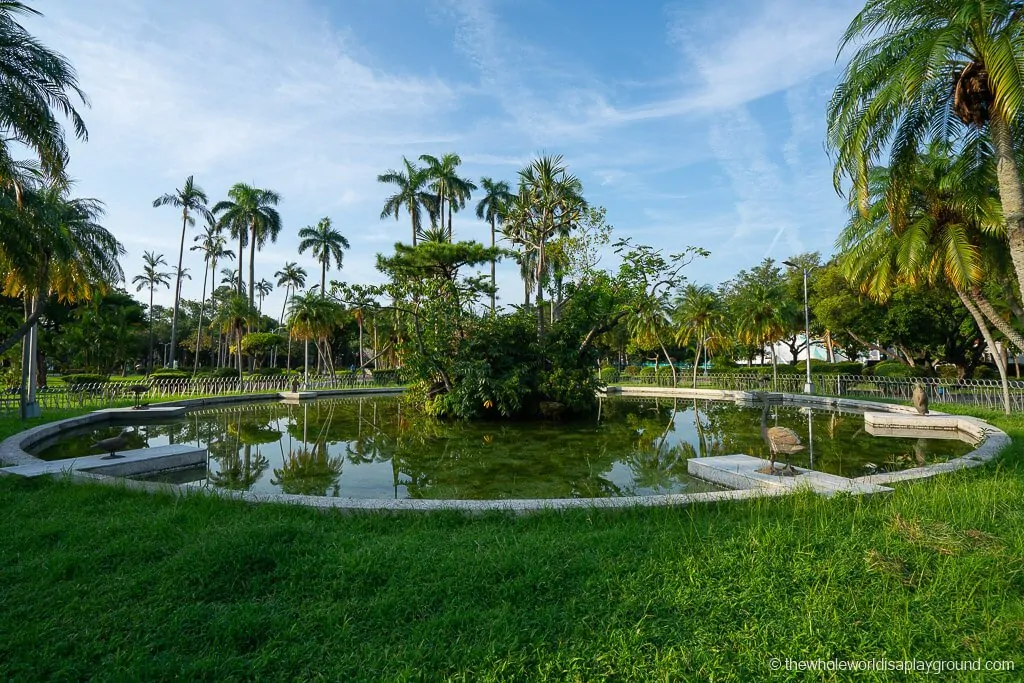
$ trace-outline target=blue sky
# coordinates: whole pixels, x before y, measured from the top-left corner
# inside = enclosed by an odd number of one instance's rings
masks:
[[[514,179],[517,170],[538,153],[559,153],[582,180],[589,201],[606,207],[617,234],[673,251],[695,244],[713,252],[686,272],[693,281],[716,283],[768,256],[780,259],[805,250],[829,251],[843,220],[843,203],[832,190],[830,163],[823,149],[825,105],[838,75],[835,59],[839,37],[861,3],[848,0],[683,0],[677,3],[562,0],[93,0],[37,4],[47,17],[25,21],[29,29],[73,61],[93,105],[85,114],[91,140],[73,146],[72,167],[78,195],[102,198],[109,208],[106,224],[126,246],[125,270],[128,279],[139,272],[143,250],[156,250],[175,262],[181,227],[172,209],[152,209],[152,199],[181,185],[191,173],[215,202],[238,180],[280,191],[285,231],[256,258],[257,278],[271,276],[287,260],[298,260],[316,281],[319,266],[296,252],[298,230],[328,215],[353,244],[339,278],[352,282],[375,281],[374,256],[409,236],[409,222],[378,219],[386,191],[375,175],[421,153],[459,152],[466,176]],[[456,238],[485,240],[487,231],[468,209],[454,219]],[[504,301],[518,303],[522,289],[512,265],[498,266]],[[195,252],[185,254],[194,279],[183,286],[184,297],[199,299],[203,264]],[[264,306],[279,313],[283,292],[275,292]],[[158,303],[171,303],[170,290],[157,294]]]

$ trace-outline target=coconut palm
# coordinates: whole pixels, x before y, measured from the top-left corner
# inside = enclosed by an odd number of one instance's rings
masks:
[[[239,269],[238,292],[243,294],[243,282],[241,278],[243,259],[242,251],[247,240],[249,247],[249,305],[255,305],[255,281],[254,260],[256,250],[264,247],[268,239],[275,243],[282,226],[280,215],[275,207],[280,203],[280,195],[273,190],[256,188],[244,183],[237,183],[228,192],[229,199],[217,203],[213,208],[213,213],[219,216],[221,223],[231,231],[232,236],[239,238]]]
[[[333,229],[330,217],[323,217],[315,227],[311,226],[301,229],[298,234],[300,239],[298,250],[301,255],[310,249],[314,258],[320,263],[322,268],[321,295],[326,298],[326,271],[334,265],[341,270],[343,259],[343,250],[351,248],[348,240],[338,231]]]
[[[202,234],[193,239],[199,244],[192,246],[190,250],[202,252],[205,264],[202,295],[200,303],[194,366],[194,373],[198,371],[200,347],[202,336],[203,316],[206,303],[207,280],[209,275],[215,273],[217,260],[234,258],[234,254],[228,249],[226,240],[221,233],[221,228],[212,214],[207,214],[207,223]]]
[[[777,381],[777,359],[774,345],[785,334],[787,313],[784,293],[779,285],[760,282],[753,282],[746,288],[738,309],[735,313],[736,336],[741,342],[752,345],[756,348],[762,349],[769,346],[773,375],[773,386]]]
[[[689,344],[692,339],[696,342],[696,348],[693,372],[693,385],[696,389],[696,377],[702,351],[706,352],[709,347],[713,347],[715,341],[720,346],[725,337],[726,317],[724,305],[720,297],[710,286],[704,285],[700,286],[689,284],[684,288],[681,296],[676,303],[674,314],[677,331],[676,335],[677,341],[683,344]]]
[[[181,209],[182,221],[182,227],[177,272],[181,272],[182,265],[186,230],[188,226],[196,224],[194,214],[205,216],[209,214],[207,207],[208,199],[204,191],[194,183],[194,176],[190,175],[185,181],[183,187],[157,198],[153,203],[153,207],[170,206]],[[171,340],[171,348],[176,358],[177,328],[177,322],[180,299],[181,282],[179,277],[175,287],[175,296],[172,317]]]
[[[397,221],[403,209],[409,214],[412,227],[412,245],[415,246],[422,229],[422,213],[425,209],[432,220],[438,214],[439,208],[436,196],[426,189],[430,180],[426,170],[419,168],[403,157],[405,171],[389,170],[377,176],[378,182],[397,186],[397,192],[386,199],[381,215],[381,220],[393,216]]]
[[[60,186],[67,182],[65,171],[68,160],[65,132],[57,116],[67,117],[76,137],[84,142],[88,137],[85,124],[75,107],[76,100],[87,106],[87,98],[79,87],[75,70],[63,56],[49,49],[26,31],[18,21],[19,16],[37,17],[42,15],[21,1],[5,0],[0,3],[0,119],[0,186],[11,189],[20,195],[25,172],[37,169],[47,178]],[[38,160],[38,164],[15,161],[11,155],[11,145],[28,147]]]
[[[264,278],[259,281],[256,285],[255,291],[259,299],[258,311],[262,316],[262,305],[264,298],[270,294],[273,290],[273,286],[272,283]]]
[[[458,176],[457,170],[462,161],[458,154],[450,153],[444,155],[439,159],[430,155],[421,155],[419,159],[426,164],[426,172],[430,181],[430,187],[437,199],[437,203],[440,227],[446,236],[446,241],[452,241],[452,212],[463,208],[470,197],[473,190],[478,189],[471,181]],[[448,221],[445,226],[445,209],[446,205]]]
[[[311,290],[300,296],[293,296],[290,305],[288,324],[291,335],[305,342],[304,360],[305,372],[305,381],[308,381],[309,349],[309,342],[313,340],[318,350],[318,358],[324,358],[333,373],[333,364],[331,360],[329,347],[326,343],[331,333],[337,326],[340,318],[341,310],[336,303],[319,295]]]
[[[224,302],[218,313],[219,320],[222,331],[226,334],[233,335],[236,349],[237,369],[241,381],[243,372],[243,365],[242,334],[245,327],[254,323],[259,320],[259,313],[248,301],[244,295],[236,293]]]
[[[295,262],[286,262],[283,268],[274,274],[277,279],[277,287],[285,287],[285,295],[279,324],[283,325],[285,313],[286,309],[290,302],[291,295],[296,291],[305,287],[307,272]]]
[[[491,248],[496,246],[496,226],[504,223],[508,205],[512,198],[509,184],[504,181],[495,181],[488,177],[482,177],[480,185],[484,192],[484,197],[477,203],[476,214],[478,218],[489,223],[491,230]],[[496,261],[491,259],[491,280],[492,290],[496,290]],[[495,291],[491,292],[491,313],[495,315]]]
[[[144,264],[143,273],[134,277],[132,282],[137,285],[136,291],[141,291],[148,287],[149,291],[149,352],[147,362],[147,374],[152,372],[152,362],[154,347],[153,324],[153,309],[154,287],[161,286],[166,288],[170,287],[170,273],[158,271],[159,267],[168,265],[162,255],[157,255],[150,251],[145,251],[143,257]]]
[[[828,143],[835,156],[837,189],[843,177],[852,178],[859,211],[867,213],[869,201],[869,168],[888,151],[890,172],[897,174],[912,166],[921,144],[932,138],[962,145],[987,134],[997,161],[998,190],[1006,223],[1009,249],[1018,280],[1024,291],[1024,187],[1016,158],[1024,96],[1024,5],[1018,0],[870,0],[851,23],[843,37],[840,52],[853,45],[855,50],[828,107]]]
[[[239,269],[226,268],[222,268],[220,272],[222,277],[221,281],[221,285],[228,285],[236,288],[236,293],[242,293],[237,290],[241,288],[236,286],[240,284],[244,287],[244,281],[240,280],[239,275]]]
[[[677,372],[664,344],[664,339],[669,329],[669,323],[667,302],[664,296],[646,296],[637,302],[626,319],[627,328],[632,338],[640,349],[655,350],[656,368],[657,375],[657,350],[661,351],[672,372],[673,385],[677,385]]]

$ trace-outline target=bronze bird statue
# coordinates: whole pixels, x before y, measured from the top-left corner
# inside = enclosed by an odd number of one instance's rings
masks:
[[[922,383],[919,382],[915,384],[912,396],[913,405],[920,415],[927,415],[929,412],[929,401],[928,394]]]
[[[116,455],[116,451],[124,449],[128,444],[128,436],[131,430],[124,429],[119,435],[112,437],[100,440],[92,444],[91,447],[100,449],[110,453],[102,459],[111,459],[125,457],[120,455]]]
[[[769,445],[770,458],[768,467],[760,471],[764,473],[791,476],[797,474],[790,464],[776,471],[775,464],[776,457],[778,453],[790,454],[805,450],[799,435],[791,428],[775,426],[768,428],[767,423],[768,402],[766,394],[763,398],[763,406],[761,418],[761,432],[763,440]]]

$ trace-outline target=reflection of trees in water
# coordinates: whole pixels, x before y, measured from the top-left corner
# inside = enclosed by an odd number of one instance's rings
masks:
[[[210,482],[216,486],[234,490],[248,490],[258,481],[269,466],[269,460],[260,452],[260,446],[279,441],[282,433],[273,429],[254,415],[243,410],[235,412],[235,419],[231,420],[229,415],[225,415],[224,435],[220,440],[209,443],[208,447],[212,458],[216,460],[219,466],[218,470],[210,473]]]
[[[338,481],[341,476],[344,458],[329,456],[326,442],[320,442],[309,448],[302,448],[290,451],[284,459],[282,467],[273,469],[274,478],[271,483],[282,488],[283,493],[307,495],[326,495],[329,491],[335,496],[339,496],[340,486]]]

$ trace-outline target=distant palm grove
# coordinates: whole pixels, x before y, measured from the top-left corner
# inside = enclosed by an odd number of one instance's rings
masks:
[[[512,178],[476,177],[455,153],[407,155],[379,174],[380,220],[403,224],[404,239],[377,257],[378,283],[354,283],[343,278],[352,229],[327,215],[308,226],[289,223],[287,197],[259,183],[211,189],[192,175],[137,201],[153,205],[153,224],[174,232],[177,252],[149,252],[126,264],[124,247],[103,225],[103,202],[77,196],[68,169],[67,137],[89,138],[81,112],[88,102],[68,61],[27,34],[18,20],[35,11],[20,2],[0,2],[0,34],[20,50],[0,51],[0,127],[0,269],[3,273],[3,378],[29,404],[52,375],[246,378],[254,375],[393,377],[409,383],[408,401],[436,417],[503,417],[584,412],[594,407],[596,389],[625,372],[651,373],[681,384],[703,372],[731,372],[742,368],[779,374],[810,353],[821,366],[859,375],[869,354],[881,363],[870,371],[905,376],[991,377],[1007,383],[1021,374],[1014,358],[1024,351],[1024,181],[1024,24],[1019,1],[870,0],[850,24],[838,51],[845,70],[827,106],[827,148],[835,167],[833,188],[848,202],[848,221],[838,226],[835,254],[804,253],[765,261],[715,285],[689,281],[687,266],[709,254],[700,244],[667,250],[636,242],[587,196],[583,182],[560,155],[538,155]],[[297,238],[296,261],[272,262],[262,251],[284,237]],[[497,263],[512,264],[522,282],[511,291],[499,290]],[[478,229],[456,235],[452,216],[465,210],[479,219]],[[183,280],[202,281],[199,300],[182,298]],[[264,301],[276,289],[285,294],[282,309],[265,310]],[[805,338],[804,272],[808,279],[810,339]],[[201,257],[202,274],[185,266],[186,251]],[[299,256],[313,259],[315,271],[298,266]],[[170,289],[170,308],[153,303]]]

